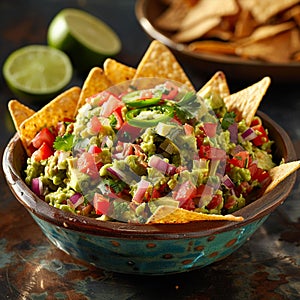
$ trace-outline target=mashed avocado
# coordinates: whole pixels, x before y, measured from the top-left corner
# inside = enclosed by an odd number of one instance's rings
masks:
[[[34,157],[28,158],[24,181],[42,198],[51,205],[57,208],[106,220],[144,223],[161,204],[212,214],[229,214],[246,205],[249,195],[266,185],[269,179],[268,170],[274,166],[271,149],[272,143],[266,134],[263,141],[254,144],[252,139],[243,137],[243,133],[252,128],[243,121],[237,122],[234,113],[227,111],[221,96],[214,91],[206,94],[202,99],[184,88],[164,83],[147,90],[136,91],[125,96],[104,92],[88,99],[87,104],[80,109],[75,122],[66,124],[67,132],[59,133],[54,144],[50,145],[53,149],[53,153],[43,160],[37,161]]]

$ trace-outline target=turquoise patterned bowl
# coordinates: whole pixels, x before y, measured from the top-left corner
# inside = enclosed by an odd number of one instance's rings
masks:
[[[26,159],[26,155],[17,133],[9,143],[4,153],[3,160],[3,167],[6,178],[11,190],[19,202],[28,210],[47,238],[56,246],[72,256],[85,261],[106,270],[130,274],[136,274],[159,275],[184,272],[204,267],[225,258],[242,246],[247,240],[263,223],[271,212],[286,199],[296,181],[296,174],[292,174],[273,190],[237,212],[240,215],[244,217],[244,221],[240,222],[214,221],[207,221],[184,224],[170,224],[144,225],[99,221],[65,212],[50,206],[39,198],[27,187],[22,178],[22,171]],[[292,143],[286,132],[277,124],[264,114],[259,112],[264,124],[268,128],[270,136],[276,143],[275,156],[278,162],[282,156],[287,161],[296,160],[296,155]]]

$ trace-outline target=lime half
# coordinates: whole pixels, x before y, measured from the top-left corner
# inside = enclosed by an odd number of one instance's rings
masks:
[[[61,11],[54,17],[49,26],[47,35],[48,43],[51,46],[61,50],[68,54],[75,68],[81,71],[89,71],[92,67],[101,65],[107,57],[115,56],[121,49],[121,41],[117,35],[108,25],[89,13],[77,9],[67,8]]]
[[[72,65],[70,60],[65,53],[57,49],[42,45],[31,45],[20,48],[9,55],[3,66],[3,75],[8,85],[15,95],[22,100],[47,100],[55,96],[67,86],[72,77]]]

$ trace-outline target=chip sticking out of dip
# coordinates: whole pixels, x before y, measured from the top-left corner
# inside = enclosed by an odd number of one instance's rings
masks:
[[[256,83],[238,92],[225,97],[224,100],[226,107],[231,111],[235,112],[239,120],[245,119],[247,125],[251,124],[251,122],[255,115],[260,103],[264,96],[269,86],[271,81],[269,77],[264,77],[263,79]]]
[[[20,138],[26,150],[27,154],[31,154],[30,145],[31,141],[40,130],[46,127],[56,126],[58,122],[67,119],[73,120],[74,119],[78,101],[81,89],[78,87],[73,87],[59,95],[53,100],[46,105],[27,119],[23,121],[19,128]]]
[[[30,117],[35,113],[35,111],[21,103],[17,100],[10,100],[8,104],[8,108],[13,120],[14,125],[17,131],[19,132],[19,128],[23,121],[24,121]]]
[[[153,41],[142,58],[137,68],[136,73],[133,79],[144,77],[163,78],[173,80],[181,83],[194,90],[194,88],[188,77],[174,56],[171,52],[166,46],[161,43],[157,41]]]
[[[84,82],[82,88],[79,99],[77,105],[77,111],[81,106],[85,104],[87,98],[92,96],[105,90],[112,85],[111,84],[111,83],[107,77],[102,69],[98,67],[93,67],[95,68],[92,68]]]
[[[103,65],[105,75],[108,78],[112,85],[118,84],[132,79],[136,73],[136,69],[123,64],[113,59],[109,58],[107,59],[106,59]]]
[[[216,93],[221,97],[223,98],[230,95],[229,87],[228,86],[224,72],[218,71],[212,77],[197,93],[200,97],[205,97],[207,93]]]
[[[53,167],[63,175],[55,177],[50,193],[46,186],[42,191],[46,201],[58,208],[104,220],[149,223],[181,223],[218,220],[231,221],[242,221],[243,217],[237,216],[239,209],[248,204],[247,196],[238,186],[247,180],[247,189],[253,185],[254,191],[262,189],[267,193],[299,168],[299,161],[282,163],[278,166],[272,161],[271,142],[260,120],[255,114],[258,106],[270,83],[268,77],[237,93],[231,95],[223,72],[218,72],[196,93],[190,82],[170,51],[155,41],[151,45],[136,70],[112,60],[104,64],[104,71],[97,67],[91,70],[82,87],[74,87],[61,94],[36,113],[18,102],[11,101],[9,107],[12,116],[18,116],[15,123],[21,139],[29,157],[26,183],[35,187],[39,181],[39,176],[32,178],[31,165],[41,165],[40,175],[45,167],[50,175]],[[41,138],[37,135],[45,130],[44,137],[51,140],[49,155],[41,158],[33,153],[40,150]],[[133,85],[144,79],[148,73],[153,85],[153,76],[159,77],[159,83],[145,89],[134,89]],[[162,69],[157,67],[157,48],[162,52],[169,70],[167,79],[162,78]],[[56,202],[56,192],[63,193],[64,202]],[[113,80],[124,83],[126,89],[121,92],[122,85],[113,86]],[[243,148],[244,143],[248,145],[253,144],[250,152]],[[174,82],[169,79],[176,78],[181,81]],[[129,83],[123,79],[133,78]],[[211,110],[217,114],[207,114]],[[33,190],[41,194],[41,189]],[[24,114],[19,113],[24,108]]]
[[[160,206],[155,212],[147,221],[148,224],[152,223],[187,223],[193,221],[235,221],[233,222],[243,221],[243,217],[231,215],[231,214],[224,215],[208,214],[191,211],[180,208],[175,208],[171,206]]]

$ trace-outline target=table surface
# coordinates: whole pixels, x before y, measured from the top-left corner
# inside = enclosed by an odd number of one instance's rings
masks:
[[[182,274],[154,277],[125,275],[104,271],[68,256],[49,242],[27,212],[14,198],[7,185],[1,167],[0,186],[0,199],[2,206],[0,213],[0,299],[156,299],[277,299],[300,299],[300,189],[298,180],[286,202],[275,210],[260,229],[238,250],[226,259],[205,268]],[[135,16],[133,0],[119,0],[115,1],[97,0],[60,1],[54,0],[37,1],[33,0],[0,0],[0,62],[1,66],[10,52],[21,46],[32,44],[46,44],[47,26],[56,13],[65,7],[75,7],[83,9],[99,17],[110,25],[119,35],[123,44],[122,50],[116,59],[131,66],[136,67],[150,41],[139,25]],[[259,109],[264,111],[283,127],[291,137],[299,158],[300,148],[300,90],[297,85],[276,84],[270,88]],[[2,77],[0,77],[0,128],[1,158],[5,146],[15,132],[7,110],[7,102],[14,97],[8,89]],[[197,88],[207,81],[210,70],[196,72],[185,65],[188,74]],[[232,90],[249,85],[242,78],[240,82],[228,82]],[[82,84],[85,77],[75,73],[71,84]]]

